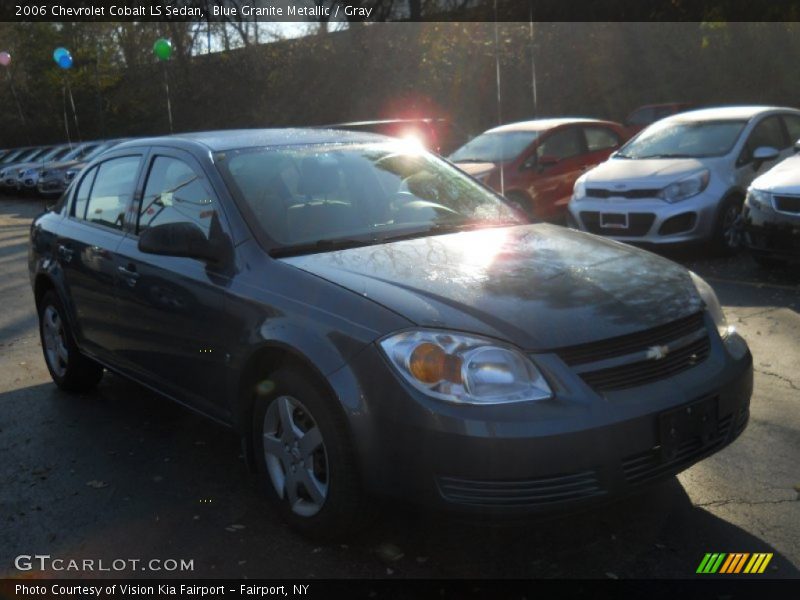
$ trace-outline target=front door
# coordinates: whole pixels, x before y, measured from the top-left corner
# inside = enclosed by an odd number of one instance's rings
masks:
[[[137,204],[137,214],[128,226],[129,232],[118,249],[121,263],[117,300],[117,310],[123,336],[123,345],[118,351],[128,368],[134,371],[142,380],[175,398],[193,405],[213,415],[223,417],[226,407],[224,391],[226,356],[223,292],[229,283],[228,265],[213,265],[198,259],[148,254],[138,250],[138,235],[149,227],[172,222],[190,222],[198,226],[209,238],[226,235],[224,220],[216,197],[199,164],[188,154],[166,149],[154,151],[148,159],[143,196]]]

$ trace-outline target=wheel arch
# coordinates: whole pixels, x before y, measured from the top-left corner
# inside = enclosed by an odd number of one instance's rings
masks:
[[[254,402],[259,393],[268,394],[271,390],[269,376],[282,368],[292,368],[301,370],[308,375],[311,381],[324,395],[332,400],[333,408],[348,436],[352,437],[352,432],[342,400],[320,367],[308,356],[296,348],[280,341],[272,340],[252,350],[245,360],[242,368],[238,373],[235,383],[235,403],[232,409],[232,426],[242,437],[244,453],[249,470],[255,470],[254,450],[252,436],[250,435]]]

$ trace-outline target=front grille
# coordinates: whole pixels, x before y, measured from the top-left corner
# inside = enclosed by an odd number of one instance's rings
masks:
[[[595,390],[601,392],[624,389],[641,385],[669,377],[693,367],[704,361],[710,353],[710,343],[707,335],[698,340],[671,352],[665,358],[658,360],[646,360],[615,367],[580,374],[584,381]]]
[[[600,198],[621,197],[631,199],[656,198],[660,195],[660,190],[656,189],[643,189],[621,190],[612,190],[600,188],[586,188],[586,197]]]
[[[651,213],[628,213],[628,228],[616,228],[602,227],[600,223],[600,213],[593,211],[584,211],[579,214],[586,230],[595,234],[608,235],[616,237],[638,237],[645,236],[649,231],[655,219],[655,215]]]
[[[681,470],[694,462],[702,456],[722,446],[726,441],[731,427],[732,415],[728,415],[719,421],[716,435],[704,444],[701,438],[697,437],[686,440],[678,446],[676,455],[668,460],[663,460],[660,447],[655,447],[644,452],[631,455],[623,459],[622,464],[624,475],[627,482],[631,484],[637,484],[668,475]]]
[[[782,212],[791,213],[800,215],[800,196],[779,196],[777,195],[773,197],[775,209]]]
[[[662,345],[680,338],[705,328],[705,322],[703,313],[700,312],[660,326],[643,331],[590,343],[556,349],[555,351],[564,362],[571,366],[594,362],[643,350],[651,346]]]
[[[599,392],[630,388],[669,377],[699,364],[707,358],[710,352],[710,343],[703,313],[699,312],[678,320],[640,332],[585,344],[561,348],[553,351],[568,365],[577,368],[578,375],[591,387]],[[648,351],[658,348],[660,353],[666,346],[664,354],[659,360],[647,356]],[[595,364],[619,357],[621,364],[605,365]]]
[[[438,483],[442,496],[450,502],[461,504],[491,506],[530,506],[543,505],[587,498],[602,495],[607,493],[600,483],[594,470],[590,470],[573,474],[549,476],[544,478],[515,480],[473,480],[451,477],[439,477]]]

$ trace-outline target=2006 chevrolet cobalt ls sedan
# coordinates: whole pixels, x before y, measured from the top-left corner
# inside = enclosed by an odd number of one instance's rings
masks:
[[[500,197],[447,163],[411,145],[380,136],[327,130],[256,130],[191,134],[122,143],[90,163],[55,207],[33,221],[28,257],[46,363],[56,384],[65,390],[87,390],[109,369],[238,430],[272,501],[292,525],[311,535],[337,535],[356,525],[370,496],[386,496],[455,510],[514,515],[575,507],[623,493],[683,469],[732,442],[746,426],[752,387],[752,359],[745,342],[727,323],[714,292],[702,279],[672,262],[633,247],[549,224],[525,224]]]

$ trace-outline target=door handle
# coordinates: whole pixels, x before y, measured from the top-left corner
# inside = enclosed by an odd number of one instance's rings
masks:
[[[126,280],[129,286],[134,287],[139,277],[138,273],[133,265],[128,265],[127,267],[123,266],[119,266],[118,270]]]
[[[75,251],[62,244],[58,244],[57,248],[57,252],[58,256],[62,258],[66,262],[70,262],[72,259]]]

